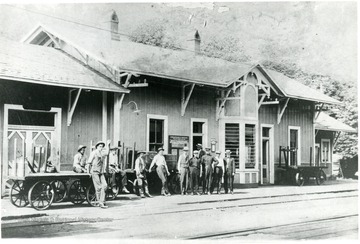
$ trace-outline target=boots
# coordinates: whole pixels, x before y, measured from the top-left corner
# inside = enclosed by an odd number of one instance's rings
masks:
[[[145,197],[142,187],[140,187],[139,190],[140,196],[141,198],[145,198]]]
[[[145,196],[150,197],[148,198],[152,198],[152,197],[149,193],[148,188],[149,187],[145,186]]]

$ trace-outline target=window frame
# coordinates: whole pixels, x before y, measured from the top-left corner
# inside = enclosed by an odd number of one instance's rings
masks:
[[[163,120],[164,128],[164,133],[163,137],[164,141],[163,147],[166,154],[168,151],[168,116],[163,115],[147,114],[147,120],[146,139],[146,151],[149,151],[150,147],[149,148],[150,140],[150,121],[151,119],[158,120]]]
[[[288,126],[288,144],[287,142],[289,149],[290,147],[290,131],[293,130],[297,130],[298,134],[297,142],[298,144],[297,156],[297,160],[296,164],[297,166],[301,165],[301,127],[299,126]],[[289,160],[289,164],[290,166],[290,162]],[[290,158],[289,159],[290,161]]]

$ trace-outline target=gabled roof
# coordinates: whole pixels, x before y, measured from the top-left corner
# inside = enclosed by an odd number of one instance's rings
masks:
[[[357,130],[337,120],[322,112],[321,112],[315,122],[315,129],[319,130],[334,131],[350,132],[354,133],[358,131]]]
[[[60,22],[56,21],[51,23],[40,24],[36,30],[40,33],[42,29],[65,41],[72,46],[94,58],[112,67],[125,71],[146,75],[161,77],[175,80],[184,81],[219,87],[227,87],[257,66],[248,64],[230,62],[225,60],[198,55],[190,51],[168,49],[126,41],[115,41],[111,40],[110,35],[107,31],[65,22]],[[338,101],[283,75],[275,71],[265,69],[259,65],[264,71],[274,87],[277,91],[281,91],[283,96],[293,98],[333,104],[339,103]],[[30,43],[35,34],[35,30],[22,40]]]
[[[12,41],[2,38],[0,38],[0,44],[1,48],[0,53],[0,79],[14,80],[47,85],[77,88],[125,93],[129,93],[129,90],[100,75],[97,74],[92,71],[79,62],[58,50],[41,46],[21,43]]]

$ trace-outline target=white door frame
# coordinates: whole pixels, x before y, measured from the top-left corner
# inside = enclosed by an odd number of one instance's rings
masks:
[[[260,152],[259,156],[260,155],[259,159],[260,161],[260,174],[261,184],[263,184],[263,173],[262,154],[263,150],[262,141],[263,141],[262,130],[264,128],[269,128],[269,144],[270,142],[269,149],[269,159],[270,159],[268,163],[270,180],[270,184],[274,184],[274,125],[272,124],[261,124],[259,133],[260,135],[260,146],[259,148]]]
[[[162,115],[151,114],[147,114],[146,131],[146,151],[149,151],[149,141],[150,123],[150,119],[152,119],[163,120],[164,122],[164,143],[163,147],[166,154],[168,151],[168,116]]]
[[[298,143],[297,160],[297,166],[300,166],[301,164],[301,127],[299,126],[288,126],[288,145],[290,149],[290,130],[297,130],[298,132]],[[290,158],[288,159],[290,160]],[[290,165],[290,161],[289,162]]]
[[[333,152],[332,148],[331,141],[330,139],[321,139],[320,154],[320,164],[324,162],[322,162],[323,156],[322,150],[324,147],[324,142],[328,142],[329,144],[329,148],[328,157],[329,161],[326,163],[331,164],[332,164],[332,150]]]
[[[4,112],[3,145],[2,151],[4,152],[2,155],[3,168],[2,173],[2,195],[5,189],[5,184],[8,173],[8,154],[5,152],[8,152],[8,139],[7,134],[9,127],[8,120],[9,110],[34,111],[32,112],[51,112],[55,113],[54,120],[54,138],[52,138],[52,147],[58,148],[59,152],[61,152],[61,125],[62,109],[60,108],[53,107],[48,111],[29,109],[24,109],[22,105],[8,104],[4,104]],[[29,128],[34,127],[34,128],[37,126],[22,126],[29,129]],[[60,161],[60,154],[58,155],[59,163]],[[60,163],[59,168],[60,170],[61,163]],[[27,145],[30,146],[32,145]]]
[[[194,150],[193,146],[192,148],[193,142],[193,122],[200,122],[204,123],[203,125],[202,132],[203,130],[202,142],[203,148],[207,147],[208,145],[208,119],[200,118],[191,118],[190,123],[190,137],[189,141],[190,145],[189,144],[190,151],[190,155],[192,155],[192,153]]]

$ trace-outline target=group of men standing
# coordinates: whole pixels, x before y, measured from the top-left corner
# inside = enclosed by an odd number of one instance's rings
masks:
[[[199,183],[202,183],[202,193],[210,195],[216,187],[219,195],[221,191],[222,180],[224,179],[225,194],[230,188],[230,193],[233,194],[233,185],[235,170],[235,163],[230,150],[225,150],[225,158],[220,158],[221,153],[218,151],[214,157],[211,153],[210,148],[202,149],[202,144],[197,145],[198,150],[193,151],[193,155],[190,159],[188,147],[184,147],[178,161],[177,168],[180,174],[180,183],[181,195],[188,194],[189,187],[192,195],[196,194],[200,196],[199,189]],[[108,208],[105,204],[105,194],[108,189],[108,185],[104,173],[106,172],[111,174],[110,182],[112,190],[115,191],[118,182],[121,182],[122,192],[129,193],[126,188],[127,182],[126,172],[122,169],[118,163],[117,151],[118,147],[110,146],[110,141],[107,141],[107,148],[104,142],[100,141],[95,145],[95,149],[91,152],[88,160],[85,155],[86,146],[80,145],[74,158],[73,171],[77,173],[90,173],[92,178],[96,194],[97,205],[102,208]],[[165,196],[170,196],[167,179],[170,174],[164,155],[164,149],[159,147],[157,155],[153,159],[148,170],[144,160],[146,152],[142,151],[137,152],[138,157],[135,162],[135,171],[137,184],[139,191],[141,197],[152,197],[149,193],[146,173],[155,166],[157,174],[161,180],[162,184],[161,194]],[[107,163],[105,158],[108,157]]]
[[[233,158],[231,158],[231,150],[225,150],[225,158],[220,158],[221,152],[217,151],[215,157],[211,153],[210,148],[205,148],[205,152],[203,149],[201,144],[197,144],[197,150],[193,151],[193,157],[189,157],[188,147],[183,147],[183,152],[180,156],[178,161],[177,168],[180,174],[180,189],[182,195],[187,194],[189,188],[192,195],[196,194],[200,195],[199,190],[199,183],[202,183],[202,193],[211,195],[216,187],[217,189],[217,193],[221,194],[221,186],[224,178],[224,183],[225,193],[228,193],[230,187],[230,193],[233,194],[233,184],[235,172],[235,162]]]

